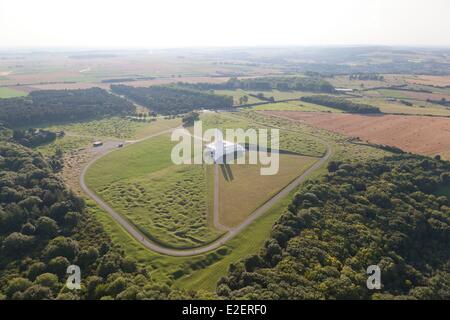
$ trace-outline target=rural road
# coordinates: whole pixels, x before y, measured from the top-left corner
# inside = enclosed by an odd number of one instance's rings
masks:
[[[227,232],[222,236],[216,240],[204,246],[191,249],[174,249],[166,247],[149,239],[142,233],[131,223],[118,213],[86,186],[85,179],[85,175],[90,166],[101,157],[116,149],[113,148],[101,153],[85,165],[80,174],[79,181],[82,190],[91,198],[115,220],[124,229],[134,238],[146,248],[158,253],[173,256],[181,257],[199,255],[216,249],[220,247],[237,235],[257,219],[266,213],[274,204],[287,195],[308,178],[312,173],[323,165],[332,155],[334,151],[331,145],[326,140],[321,141],[328,147],[325,155],[312,165],[303,173],[290,183],[251,214],[243,223]],[[170,132],[175,128],[172,128],[146,137],[145,140]]]

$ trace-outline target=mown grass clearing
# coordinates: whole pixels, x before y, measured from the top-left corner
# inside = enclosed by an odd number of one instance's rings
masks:
[[[260,170],[261,164],[238,164],[220,165],[221,171],[219,174],[219,214],[221,223],[229,227],[235,227],[241,223],[255,210],[298,176],[317,160],[317,158],[308,157],[286,154],[279,154],[279,170],[277,174],[273,175],[261,175]],[[257,154],[257,151],[249,151],[249,153]],[[248,163],[248,159],[249,155],[246,155]]]
[[[169,167],[172,163],[170,156],[172,148],[174,144],[170,142],[170,134],[165,134],[134,144],[130,145],[125,148],[112,152],[104,156],[93,164],[89,169],[86,176],[86,182],[91,186],[95,188],[105,186],[125,179],[138,178],[150,173]]]

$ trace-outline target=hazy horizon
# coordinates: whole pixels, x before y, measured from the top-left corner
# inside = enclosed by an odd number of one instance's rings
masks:
[[[351,0],[336,1],[330,0],[318,0],[314,2],[281,0],[274,4],[269,1],[241,1],[233,0],[223,3],[201,0],[186,1],[172,0],[157,0],[150,3],[137,0],[119,1],[99,0],[95,2],[84,0],[50,1],[0,0],[0,48],[34,48],[141,49],[243,47],[292,47],[315,46],[363,46],[450,47],[450,20],[446,17],[450,11],[450,2],[445,0],[398,0],[394,1],[382,0],[365,1]]]

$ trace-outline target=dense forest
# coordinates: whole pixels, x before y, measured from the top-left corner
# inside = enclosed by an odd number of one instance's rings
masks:
[[[449,203],[450,185],[450,163],[434,159],[406,154],[402,154],[358,164],[331,162],[328,167],[329,172],[322,180],[307,183],[275,225],[261,252],[230,266],[228,276],[220,280],[217,290],[218,294],[225,298],[270,299],[450,299],[450,207]],[[367,268],[371,265],[378,265],[381,270],[381,290],[370,290],[366,288]]]
[[[173,115],[187,113],[194,110],[203,109],[209,109],[214,110],[231,108],[233,105],[233,98],[229,96],[218,95],[187,89],[170,86],[134,87],[122,85],[112,85],[111,88],[117,94],[123,95],[137,103],[149,108],[153,111],[163,115]]]
[[[233,78],[229,79],[226,83],[208,83],[186,84],[188,83],[178,84],[188,87],[204,90],[233,90],[237,89],[261,91],[268,91],[272,90],[289,91],[295,90],[300,91],[318,92],[327,93],[334,93],[335,89],[329,82],[318,77],[261,77],[257,78],[241,79]]]
[[[65,188],[64,184],[54,173],[47,161],[38,153],[18,144],[0,141],[0,299],[175,299],[202,298],[196,293],[179,291],[164,284],[152,282],[145,269],[141,268],[134,260],[126,257],[121,249],[112,245],[110,240],[101,226],[92,216],[88,214],[83,200]],[[67,277],[66,268],[73,263],[81,268],[81,290],[69,290],[65,285]]]
[[[318,95],[314,96],[309,96],[301,97],[300,100],[307,102],[321,105],[342,110],[351,113],[361,113],[366,114],[381,113],[380,109],[377,107],[365,104],[357,103],[347,99],[332,96],[324,95]]]
[[[69,90],[44,90],[31,92],[28,97],[18,98],[0,99],[0,121],[11,127],[34,125],[42,123],[85,120],[92,118],[115,115],[125,115],[132,114],[136,111],[134,105],[126,100],[113,95],[102,89],[98,88],[93,88],[89,89]]]

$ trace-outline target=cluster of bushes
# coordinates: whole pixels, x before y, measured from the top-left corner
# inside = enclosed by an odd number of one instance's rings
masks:
[[[217,293],[224,298],[269,299],[450,299],[450,211],[449,198],[442,195],[450,190],[450,163],[419,156],[403,154],[363,163],[350,163],[330,162],[328,167],[329,173],[320,181],[313,181],[305,185],[302,191],[296,195],[288,209],[275,224],[269,237],[259,254],[248,257],[230,266],[228,275],[218,282]],[[381,290],[369,290],[366,285],[367,267],[377,264],[381,270]]]
[[[265,93],[259,93],[255,94],[249,94],[249,96],[251,96],[263,101],[270,102],[274,102],[275,100],[275,98],[273,96],[269,97],[267,97],[263,94]]]
[[[31,92],[27,97],[4,99],[0,99],[0,120],[10,127],[34,125],[42,123],[85,120],[92,118],[116,115],[128,115],[134,113],[135,109],[134,105],[128,101],[119,97],[115,96],[100,88],[90,88],[92,89],[69,90],[44,90]]]
[[[31,128],[27,130],[14,130],[13,133],[12,140],[25,146],[30,147],[34,147],[54,141],[57,137],[57,134],[55,132],[39,129],[35,129]]]
[[[224,83],[213,83],[181,84],[182,85],[203,90],[231,90],[240,89],[254,91],[268,91],[272,90],[289,91],[295,90],[300,91],[331,93],[335,92],[335,88],[329,82],[318,77],[260,77],[258,78],[242,79],[232,78]]]
[[[381,113],[380,109],[377,107],[365,104],[358,103],[351,101],[347,99],[337,97],[325,95],[317,95],[315,96],[309,96],[301,97],[300,100],[306,102],[317,104],[346,111],[350,113],[361,113],[366,114]]]
[[[182,117],[182,123],[184,127],[188,127],[193,126],[195,122],[199,120],[199,114],[196,112],[191,112]]]
[[[0,145],[0,299],[171,299],[196,298],[196,294],[175,290],[166,285],[156,284],[150,281],[145,269],[139,267],[136,261],[125,256],[121,249],[113,246],[100,224],[86,212],[84,201],[65,188],[64,184],[54,173],[48,162],[38,153],[18,144],[2,141]],[[81,268],[81,290],[69,290],[65,285],[68,276],[67,267],[74,264]]]
[[[218,95],[187,89],[170,86],[134,87],[122,85],[112,85],[111,88],[115,93],[125,96],[137,103],[142,105],[150,109],[154,112],[164,115],[173,115],[186,113],[198,109],[210,109],[214,110],[231,108],[233,105],[233,98],[229,96]]]

